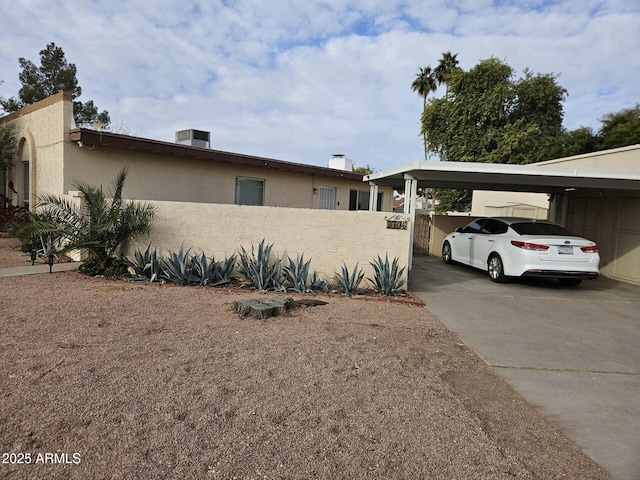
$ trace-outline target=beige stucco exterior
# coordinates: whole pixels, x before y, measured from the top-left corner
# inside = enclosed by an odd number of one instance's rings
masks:
[[[548,204],[548,195],[539,193],[527,192],[489,191],[477,190],[473,192],[472,204],[470,215],[479,217],[486,216],[512,216],[545,219],[547,218]]]
[[[331,172],[326,173],[319,167],[287,169],[286,162],[277,162],[280,169],[213,161],[208,158],[195,158],[197,154],[180,155],[86,144],[69,138],[74,127],[71,95],[61,93],[1,119],[0,121],[15,124],[20,145],[16,166],[8,172],[7,184],[12,181],[18,193],[12,193],[15,204],[33,203],[36,194],[48,193],[63,196],[75,203],[82,202],[74,185],[79,181],[108,188],[119,170],[126,166],[129,172],[123,197],[149,202],[157,207],[157,219],[150,237],[136,240],[143,249],[150,242],[162,256],[169,249],[176,251],[182,246],[220,258],[238,251],[241,246],[248,250],[263,239],[274,244],[274,254],[280,256],[304,254],[306,259],[312,259],[311,268],[330,281],[344,262],[351,270],[358,262],[368,277],[372,275],[371,261],[380,256],[398,257],[401,267],[407,267],[410,259],[411,231],[387,229],[386,218],[392,215],[393,191],[391,187],[381,188],[383,212],[349,211],[350,191],[371,192],[368,183]],[[235,206],[235,186],[237,178],[264,179],[263,206]],[[335,210],[319,210],[319,191],[321,187],[335,187]],[[123,253],[132,253],[133,245],[128,245]],[[410,221],[409,215],[395,217]],[[28,176],[28,188],[22,184]],[[28,190],[30,199],[24,197]]]
[[[634,145],[630,146],[596,152],[535,163],[534,165],[549,167],[555,166],[560,167],[593,168],[608,170],[621,170],[638,171],[640,168],[640,145]]]
[[[166,255],[167,250],[178,251],[182,245],[220,260],[243,247],[248,252],[263,239],[269,244],[273,244],[273,254],[278,257],[304,255],[305,259],[311,259],[311,270],[331,281],[344,262],[351,271],[357,262],[367,276],[374,276],[370,264],[379,254],[383,259],[387,253],[390,259],[398,257],[400,266],[406,267],[409,259],[410,229],[403,230],[387,229],[386,218],[390,217],[390,213],[363,211],[354,212],[293,208],[154,201],[150,203],[157,208],[157,219],[151,237],[138,239],[136,245],[144,250],[149,242],[156,248],[159,255]],[[409,215],[393,215],[399,219],[409,220]],[[135,245],[131,245],[125,253],[130,255]]]
[[[109,184],[119,170],[126,166],[129,170],[124,196],[131,199],[230,204],[235,204],[235,182],[238,177],[264,180],[264,206],[303,208],[318,208],[320,187],[336,187],[335,210],[348,210],[350,190],[369,192],[369,184],[358,180],[350,180],[310,173],[301,173],[210,161],[195,158],[79,144],[70,140],[73,118],[72,97],[68,94],[60,93],[3,118],[2,122],[16,124],[21,147],[18,164],[8,172],[7,182],[12,180],[18,193],[14,195],[14,203],[21,204],[28,200],[24,198],[22,160],[29,162],[29,190],[32,202],[36,193],[64,194],[75,189],[74,184],[80,181],[94,185]],[[382,189],[381,211],[392,211],[393,191],[390,187]]]

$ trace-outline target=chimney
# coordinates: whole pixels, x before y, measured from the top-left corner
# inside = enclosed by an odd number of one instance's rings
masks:
[[[347,171],[353,171],[353,164],[352,160],[348,159],[344,154],[333,154],[332,158],[329,159],[328,167],[330,168]]]
[[[190,129],[188,130],[177,131],[175,135],[175,142],[179,144],[192,146],[204,148],[210,148],[210,132],[198,130]]]

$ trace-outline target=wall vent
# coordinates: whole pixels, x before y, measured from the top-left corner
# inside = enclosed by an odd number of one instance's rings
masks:
[[[191,129],[186,130],[177,131],[175,135],[175,142],[179,144],[192,146],[204,148],[210,148],[210,132]]]

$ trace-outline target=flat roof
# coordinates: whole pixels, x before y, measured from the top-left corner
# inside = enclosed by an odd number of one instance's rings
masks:
[[[75,142],[81,142],[85,145],[91,147],[96,146],[135,151],[152,154],[192,158],[207,161],[277,170],[310,175],[315,175],[357,181],[362,181],[365,176],[361,173],[266,158],[180,144],[149,139],[110,132],[83,128],[77,128],[70,131],[70,141]]]
[[[640,170],[608,170],[597,168],[556,167],[539,164],[516,165],[510,164],[494,164],[471,162],[418,161],[405,163],[393,168],[365,176],[364,180],[373,184],[391,186],[398,190],[404,190],[404,179],[408,177],[418,180],[418,188],[448,188],[479,190],[512,191],[520,191],[544,193],[556,193],[571,189],[597,189],[640,190]]]

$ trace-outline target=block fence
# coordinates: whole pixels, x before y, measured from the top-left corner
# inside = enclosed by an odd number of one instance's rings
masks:
[[[126,247],[123,253],[130,257],[136,245],[143,250],[149,242],[157,249],[158,255],[166,256],[168,250],[177,251],[180,247],[191,248],[194,253],[203,252],[220,260],[244,247],[248,252],[264,238],[268,244],[273,244],[272,254],[280,257],[304,255],[305,260],[311,259],[310,269],[331,282],[344,261],[351,272],[357,261],[367,277],[374,276],[369,262],[388,253],[390,261],[397,256],[401,267],[407,267],[411,245],[409,215],[401,215],[388,212],[319,210],[312,209],[157,201],[150,201],[157,209],[157,219],[149,237],[138,238],[134,244]],[[398,221],[407,223],[407,229],[387,229],[387,219]],[[409,268],[405,268],[405,280],[408,275]]]

